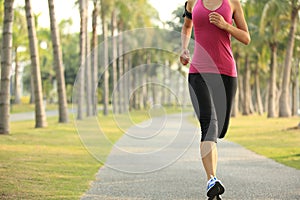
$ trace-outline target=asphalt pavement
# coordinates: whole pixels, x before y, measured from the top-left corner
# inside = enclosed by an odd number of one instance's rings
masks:
[[[139,124],[128,129],[126,133],[114,146],[104,165],[97,174],[96,179],[91,185],[90,189],[82,196],[81,200],[195,200],[206,199],[206,178],[204,170],[202,166],[198,148],[198,129],[186,119],[190,114],[178,114],[155,118],[149,121]],[[219,160],[217,174],[218,178],[222,181],[225,186],[226,190],[222,196],[224,200],[265,200],[278,199],[287,200],[300,199],[300,171],[280,164],[272,160],[256,154],[248,150],[237,144],[224,140],[218,141]]]

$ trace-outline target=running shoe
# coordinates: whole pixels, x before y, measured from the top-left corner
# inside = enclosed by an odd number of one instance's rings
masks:
[[[209,197],[208,200],[222,200],[222,199],[221,195],[218,195],[214,197]]]
[[[224,193],[225,189],[223,185],[220,180],[219,180],[215,177],[211,176],[211,179],[208,181],[207,186],[207,196],[210,198],[216,197]]]

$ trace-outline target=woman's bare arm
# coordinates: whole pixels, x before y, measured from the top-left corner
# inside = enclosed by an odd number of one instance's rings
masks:
[[[181,63],[185,65],[189,62],[190,58],[189,54],[188,47],[190,40],[193,26],[192,19],[190,19],[187,17],[184,18],[184,23],[182,28],[181,35],[182,52],[180,58]],[[194,7],[195,0],[188,0],[187,4],[186,9],[188,12],[192,13],[193,5]]]
[[[248,45],[249,44],[251,40],[247,24],[245,19],[243,10],[239,0],[231,0],[233,7],[234,20],[236,25],[236,27],[226,22],[223,17],[219,14],[215,12],[210,13],[209,18],[209,19],[211,23],[228,32],[235,38],[246,45]]]

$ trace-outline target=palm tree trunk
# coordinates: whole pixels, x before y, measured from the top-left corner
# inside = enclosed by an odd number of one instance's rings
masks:
[[[244,102],[244,94],[243,90],[244,86],[243,88],[244,80],[243,82],[244,78],[241,74],[239,77],[238,87],[239,93],[238,91],[239,95],[239,102],[241,102],[239,105],[239,110],[242,110],[242,102]]]
[[[296,63],[295,61],[295,67],[293,71],[292,89],[292,114],[293,116],[297,116],[298,115],[299,101],[299,75],[300,59],[297,59]]]
[[[138,106],[140,110],[143,110],[144,108],[144,102],[145,86],[145,72],[143,68],[141,67],[139,67],[139,74],[138,72],[139,76],[139,87],[140,85],[139,91]]]
[[[187,81],[188,77],[188,74],[184,72],[183,71],[183,75],[185,79],[184,78],[183,89],[183,98],[182,103],[183,101],[183,106],[184,108],[187,107],[187,97],[186,93],[187,95],[188,83],[188,79]]]
[[[129,86],[128,81],[129,77],[128,74],[130,74],[130,73],[126,74],[128,72],[129,70],[129,57],[128,55],[124,55],[124,75],[125,73],[126,75],[127,76],[124,76],[122,84],[123,84],[123,104],[124,112],[127,112],[129,109]]]
[[[30,78],[30,104],[34,104],[35,100],[34,91],[34,80],[32,76]]]
[[[118,46],[119,44],[118,53],[118,67],[119,81],[123,75],[124,58],[123,51],[123,36],[124,35],[120,34],[118,36]],[[118,103],[119,113],[123,113],[124,112],[123,101],[124,92],[122,87],[123,86],[119,84],[118,87]],[[119,28],[119,30],[122,30],[122,28]],[[122,27],[122,25],[119,26]]]
[[[240,93],[239,89],[237,89],[235,97],[233,101],[232,111],[231,112],[231,117],[237,117],[239,108],[239,93]]]
[[[169,66],[168,60],[165,60],[165,66],[163,66],[163,81],[164,87],[162,87],[161,86],[162,90],[162,98],[161,96],[162,100],[161,98],[162,105],[165,105],[167,102],[167,90],[166,88],[168,87],[165,87],[168,83],[167,82],[167,66]]]
[[[292,6],[291,21],[291,26],[290,28],[286,53],[284,65],[284,72],[282,82],[282,90],[279,102],[279,117],[289,117],[291,116],[290,97],[290,89],[289,91],[290,86],[291,66],[292,59],[293,55],[293,51],[295,42],[295,36],[297,28],[299,7],[298,9],[296,6],[296,2],[292,0],[293,4]]]
[[[128,73],[127,77],[128,77],[126,82],[127,86],[127,110],[128,112],[131,108],[130,102],[130,98],[132,94],[130,93],[133,91],[132,86],[132,82],[133,76],[131,68],[132,70],[132,55],[127,55],[128,65],[127,71]]]
[[[15,72],[14,89],[14,104],[20,104],[21,100],[20,97],[21,99],[21,91],[20,84],[19,69],[19,65],[18,54],[17,49],[19,48],[15,48]]]
[[[168,88],[172,88],[172,83],[173,85],[172,78],[172,71],[170,67],[171,67],[169,64],[168,69],[169,73],[168,74]],[[173,94],[170,93],[170,91],[167,92],[169,92],[168,97],[168,101],[167,99],[168,103],[168,106],[171,106],[172,104],[172,100]]]
[[[119,109],[118,108],[118,100],[117,102],[118,96],[118,91],[116,87],[117,87],[117,74],[118,76],[117,67],[117,59],[118,55],[117,42],[117,19],[116,10],[114,9],[112,13],[111,25],[112,25],[111,29],[112,43],[112,55],[113,59],[112,66],[112,86],[114,93],[114,99],[112,99],[113,105],[113,111],[114,113],[118,113]]]
[[[80,17],[80,61],[80,66],[78,82],[77,95],[78,96],[77,103],[78,104],[77,117],[78,120],[82,120],[83,118],[84,98],[84,91],[85,69],[86,41],[86,33],[85,28],[86,26],[85,21],[86,23],[85,17],[86,19],[87,15],[85,8],[86,8],[85,4],[87,3],[86,0],[81,0],[79,1]]]
[[[103,66],[104,70],[103,79],[104,77],[103,84],[103,115],[108,115],[109,97],[109,73],[108,69],[106,69],[108,65],[108,44],[107,40],[108,36],[108,27],[106,19],[105,12],[103,5],[103,0],[101,0],[101,16],[102,22],[103,40]]]
[[[259,71],[259,66],[260,65],[256,64],[255,77],[255,83],[256,99],[257,111],[259,115],[262,115],[263,113],[263,107],[261,95],[260,86]]]
[[[5,0],[4,5],[4,16],[3,27],[2,38],[1,61],[1,70],[0,105],[0,134],[9,134],[10,130],[9,118],[10,112],[10,73],[12,57],[12,30],[14,14],[13,7],[13,0]]]
[[[134,74],[134,78],[132,79],[132,83],[134,90],[134,92],[132,96],[133,96],[133,108],[135,109],[139,109],[138,105],[139,101],[138,103],[139,95],[138,86],[140,85],[139,82],[139,72],[136,67],[134,71],[135,72]]]
[[[88,29],[88,16],[86,16],[85,19],[85,27],[84,29],[86,37],[85,39],[86,45],[85,57],[86,61],[85,70],[85,86],[86,96],[85,94],[86,100],[86,114],[88,117],[92,115],[92,96],[91,87],[92,83],[91,72],[91,66],[90,47],[90,41]],[[87,1],[85,9],[87,14],[88,14],[88,7],[89,1]]]
[[[249,60],[249,56],[250,55],[246,54],[245,59],[245,71],[244,80],[243,78],[244,84],[243,83],[244,88],[243,89],[244,93],[243,110],[243,115],[249,115],[250,113],[250,106],[251,96],[250,91],[251,93],[250,79],[251,73]]]
[[[51,29],[52,42],[53,48],[54,66],[56,74],[57,84],[58,101],[59,109],[59,122],[62,123],[67,123],[68,121],[68,109],[66,93],[65,82],[64,71],[60,41],[60,37],[58,31],[55,12],[54,4],[53,0],[48,0],[49,10]]]
[[[270,75],[269,84],[269,89],[268,106],[268,118],[271,118],[276,117],[276,78],[277,60],[277,44],[273,43],[274,44],[270,44],[271,52],[272,53],[271,56]]]
[[[239,83],[238,86],[235,97],[233,101],[233,104],[231,114],[232,117],[236,117],[238,115],[239,109],[239,104],[240,94],[240,90]],[[235,53],[235,57],[234,55],[236,61],[237,69],[240,65],[240,55],[239,53]],[[241,81],[239,76],[238,81],[238,83]]]
[[[33,13],[31,7],[31,0],[25,0],[25,7],[27,23],[28,30],[28,34],[30,45],[31,62],[32,66],[32,74],[34,81],[35,104],[35,127],[37,128],[46,127],[47,125],[46,116],[43,102],[43,98],[42,85],[40,68],[39,57],[37,42],[36,30],[35,25]]]
[[[98,86],[98,46],[97,48],[98,42],[97,27],[98,19],[97,21],[99,12],[98,9],[98,0],[94,0],[93,20],[92,21],[92,57],[92,89],[92,112],[93,116],[97,116],[98,110]]]

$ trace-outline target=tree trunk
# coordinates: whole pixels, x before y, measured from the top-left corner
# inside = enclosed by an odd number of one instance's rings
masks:
[[[118,55],[117,40],[118,39],[117,34],[117,21],[116,10],[114,9],[112,13],[111,25],[112,41],[112,55],[113,59],[112,66],[112,86],[114,93],[114,99],[112,99],[113,105],[113,111],[114,113],[118,113],[119,112],[118,105],[118,97],[119,95],[117,87],[118,74],[117,70],[117,59]]]
[[[244,81],[243,88],[244,93],[243,110],[243,115],[249,115],[250,113],[250,106],[251,96],[250,91],[251,93],[250,79],[251,73],[249,60],[249,56],[250,55],[246,54],[245,59],[245,73],[243,81]]]
[[[30,104],[34,104],[35,100],[34,91],[34,80],[32,76],[30,78]]]
[[[53,0],[48,0],[49,10],[51,29],[52,42],[53,48],[54,66],[56,74],[57,84],[58,101],[59,109],[59,122],[62,123],[67,123],[68,121],[68,108],[67,101],[65,84],[64,69],[63,64],[61,47],[60,42],[60,38],[56,21],[56,18],[54,4]]]
[[[256,99],[256,106],[258,114],[261,115],[263,114],[263,105],[261,95],[260,87],[259,70],[259,66],[260,65],[256,64],[255,75],[255,83]]]
[[[298,14],[299,8],[296,7],[295,2],[296,1],[292,1],[293,3],[292,7],[291,20],[287,47],[284,65],[284,70],[282,82],[282,90],[279,102],[279,117],[289,117],[291,116],[290,97],[290,86],[291,68],[291,64],[293,56],[293,52],[295,41],[295,36],[297,28],[298,16]]]
[[[167,60],[165,60],[165,65],[163,67],[163,84],[164,84],[162,88],[162,101],[161,99],[162,105],[165,105],[167,102],[167,96],[168,90],[167,92],[168,76],[167,68],[169,65],[169,61]]]
[[[187,99],[188,99],[186,94],[189,92],[187,92],[188,88],[188,73],[183,72],[184,79],[183,88],[183,96],[184,94],[183,99],[183,106],[184,108],[187,107]]]
[[[127,102],[126,111],[129,112],[131,108],[130,99],[132,95],[131,91],[132,92],[133,91],[132,86],[132,82],[133,76],[131,68],[132,70],[132,55],[126,55],[127,65],[126,69],[128,73],[127,74],[126,84],[127,89],[126,94],[127,98],[126,100]]]
[[[31,7],[31,0],[25,0],[25,7],[27,23],[28,30],[28,34],[30,45],[31,62],[32,66],[32,74],[34,81],[35,104],[35,127],[38,128],[46,127],[47,125],[46,116],[43,102],[43,98],[42,85],[40,68],[39,57],[37,40],[35,24],[34,17]]]
[[[103,37],[103,45],[104,43],[103,50],[103,62],[102,62],[104,70],[103,79],[103,115],[106,116],[108,115],[109,97],[109,72],[107,68],[108,64],[108,44],[107,40],[108,36],[108,26],[106,21],[106,17],[104,13],[104,9],[106,9],[101,6],[101,10],[102,25]],[[101,2],[101,5],[104,5],[103,4],[103,0]]]
[[[124,112],[128,112],[129,108],[129,95],[130,97],[129,90],[129,86],[128,81],[129,77],[128,75],[130,74],[129,70],[129,57],[128,55],[124,55],[124,74],[126,74],[126,76],[121,80],[123,80],[122,85],[123,83],[123,104]],[[128,74],[125,73],[129,72]]]
[[[139,84],[140,82],[139,87],[140,85],[139,90],[139,109],[142,110],[145,108],[145,99],[146,87],[145,82],[146,84],[145,77],[146,79],[145,74],[145,69],[144,71],[143,67],[139,67]]]
[[[243,84],[243,80],[244,78],[241,74],[239,77],[238,87],[239,93],[238,91],[239,97],[239,102],[242,102],[237,106],[239,106],[239,110],[240,110],[244,109],[242,107],[242,103],[244,100],[244,96],[243,87],[244,89]]]
[[[139,82],[139,72],[137,68],[135,68],[134,70],[135,74],[134,72],[134,78],[132,80],[132,84],[134,89],[133,93],[134,92],[132,96],[133,96],[133,108],[135,109],[139,109],[138,105],[139,101],[138,103],[139,95],[138,86],[140,85]]]
[[[239,109],[239,94],[240,92],[238,88],[237,89],[236,94],[234,100],[233,99],[233,104],[231,113],[231,117],[237,117]]]
[[[9,118],[10,112],[10,76],[12,56],[12,30],[14,14],[13,7],[13,0],[5,0],[4,5],[4,16],[3,27],[2,38],[1,61],[1,74],[0,97],[0,134],[9,134],[10,130]]]
[[[15,48],[15,72],[14,89],[14,104],[20,104],[21,100],[21,89],[20,87],[21,83],[20,85],[19,69],[19,65],[18,54],[17,49],[19,48]]]
[[[241,81],[240,78],[240,77],[239,75],[238,81],[238,85],[235,97],[233,101],[233,104],[231,114],[232,117],[236,117],[238,114],[239,110],[239,106],[240,92],[239,82]],[[240,63],[240,57],[239,53],[236,53],[235,56],[236,63],[237,67],[237,69],[239,69]]]
[[[88,7],[89,1],[86,1],[88,2],[84,5],[86,6],[85,8],[87,15],[85,18],[85,29],[84,29],[86,37],[85,39],[86,45],[85,57],[86,61],[85,70],[85,86],[86,96],[85,94],[86,100],[86,114],[88,117],[92,115],[92,94],[91,90],[92,85],[91,68],[91,60],[90,51],[91,53],[90,46],[90,41],[88,29]]]
[[[276,90],[277,92],[276,85],[276,79],[277,61],[277,44],[275,43],[271,44],[270,43],[271,53],[271,60],[270,71],[269,88],[268,107],[268,118],[271,118],[276,117]]]
[[[98,0],[94,0],[93,20],[92,21],[92,56],[91,54],[92,60],[92,94],[91,92],[92,100],[92,114],[93,116],[97,116],[98,112],[98,69],[98,46],[97,48],[98,42],[97,27],[98,19],[97,21],[98,17]]]
[[[292,114],[293,116],[297,116],[298,115],[299,99],[299,75],[300,59],[299,59],[295,62],[295,66],[293,71],[292,88]]]
[[[123,50],[123,36],[124,35],[120,34],[118,36],[118,46],[119,44],[118,53],[118,67],[119,81],[122,78],[123,74],[124,59]],[[123,96],[124,91],[123,90],[122,85],[119,84],[118,87],[118,103],[119,113],[123,113],[124,112],[123,101]],[[122,30],[122,28],[119,28],[119,30]]]
[[[172,105],[172,96],[173,98],[172,90],[173,86],[172,88],[173,81],[172,83],[172,72],[170,63],[168,67],[167,65],[168,69],[168,87],[167,85],[168,89],[168,94],[169,92],[168,97],[167,103],[169,107],[170,106]]]
[[[86,56],[85,58],[86,52],[86,33],[85,28],[86,26],[85,21],[86,23],[85,17],[86,19],[87,15],[85,8],[86,8],[85,4],[87,3],[86,0],[80,0],[79,2],[80,16],[80,66],[78,82],[77,95],[78,96],[77,103],[78,104],[77,117],[78,120],[82,120],[83,118],[84,99],[84,95],[85,71],[85,62]]]

